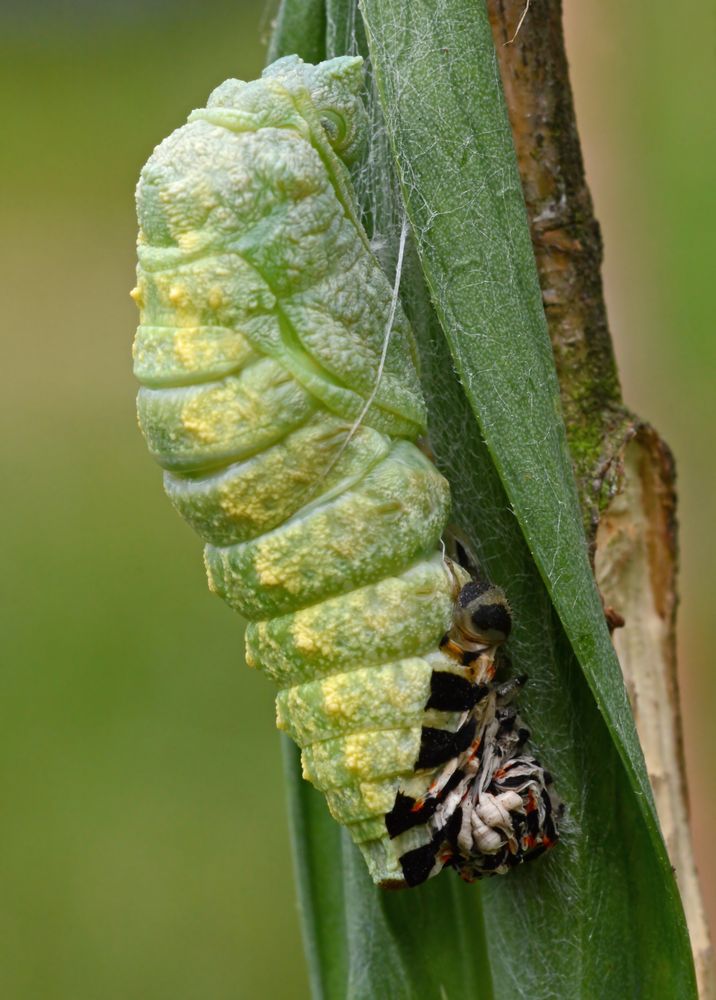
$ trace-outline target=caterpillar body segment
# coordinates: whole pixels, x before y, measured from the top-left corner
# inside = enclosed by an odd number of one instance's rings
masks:
[[[555,810],[546,773],[523,749],[527,734],[511,705],[512,690],[495,684],[496,651],[509,632],[509,610],[500,591],[480,583],[440,553],[450,502],[448,484],[416,444],[426,422],[411,331],[399,304],[386,342],[393,290],[372,254],[358,218],[346,164],[360,154],[366,129],[360,59],[342,57],[313,67],[292,56],[271,65],[258,82],[226,81],[190,119],[159,146],[143,169],[136,194],[139,220],[137,301],[141,314],[134,349],[139,421],[151,452],[165,471],[165,488],[176,509],[202,535],[210,587],[247,618],[247,660],[278,684],[277,724],[300,744],[305,777],[325,793],[330,810],[358,842],[378,885],[417,885],[449,864],[467,879],[505,870],[553,843]]]

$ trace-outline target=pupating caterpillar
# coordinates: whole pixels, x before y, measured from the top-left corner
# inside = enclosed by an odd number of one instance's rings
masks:
[[[466,880],[504,871],[548,848],[557,838],[550,776],[524,748],[528,735],[511,702],[520,682],[495,683],[499,648],[510,632],[510,611],[502,592],[444,556],[440,542],[449,516],[449,486],[415,442],[425,432],[426,418],[411,330],[360,224],[347,166],[361,153],[366,130],[361,59],[341,57],[313,66],[291,56],[272,64],[256,82],[227,81],[153,152],[137,184],[139,280],[133,294],[141,313],[134,349],[139,421],[172,503],[204,539],[209,586],[248,619],[246,658],[278,684],[277,723],[301,746],[304,776],[325,793],[330,811],[361,848],[374,881],[384,887],[414,886],[450,865]]]

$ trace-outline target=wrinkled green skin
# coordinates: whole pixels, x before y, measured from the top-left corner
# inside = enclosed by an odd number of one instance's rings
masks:
[[[383,823],[401,782],[413,775],[432,671],[455,666],[439,649],[463,574],[447,567],[439,548],[449,509],[449,486],[414,443],[425,428],[425,407],[419,388],[412,335],[402,310],[397,308],[382,379],[377,376],[393,294],[359,224],[346,165],[360,153],[367,121],[359,95],[363,85],[360,59],[343,57],[312,67],[293,56],[273,64],[256,82],[227,81],[213,93],[207,105],[157,147],[142,172],[137,191],[139,225],[137,302],[142,313],[134,350],[140,424],[152,454],[165,470],[166,491],[178,511],[204,537],[209,586],[248,619],[246,659],[278,684],[277,721],[301,746],[305,778],[325,792],[330,810],[360,845],[376,883],[399,884],[403,877]],[[357,430],[353,427],[373,391],[375,399]]]

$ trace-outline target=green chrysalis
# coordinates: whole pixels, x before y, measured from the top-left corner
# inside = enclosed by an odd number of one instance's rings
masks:
[[[523,750],[527,734],[510,702],[518,684],[495,685],[496,653],[510,630],[509,610],[502,593],[444,556],[441,543],[449,512],[449,486],[416,443],[427,427],[412,332],[360,224],[347,165],[359,156],[366,137],[361,59],[341,57],[313,66],[291,56],[273,63],[256,82],[227,81],[152,153],[136,188],[139,223],[137,303],[142,313],[134,350],[140,424],[152,454],[165,470],[165,488],[176,509],[202,535],[210,587],[247,618],[247,661],[277,682],[277,724],[300,744],[305,777],[324,792],[331,812],[360,845],[375,883],[390,887],[418,884],[449,864],[468,880],[508,868],[545,850],[557,837],[547,772]]]

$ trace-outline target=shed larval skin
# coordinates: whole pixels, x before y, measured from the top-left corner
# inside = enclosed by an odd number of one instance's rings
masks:
[[[247,663],[264,671],[278,685],[277,721],[301,747],[304,776],[325,793],[329,809],[361,848],[375,883],[392,887],[418,884],[449,864],[469,879],[506,869],[546,848],[556,837],[548,776],[534,759],[521,753],[527,735],[510,703],[515,685],[495,686],[495,652],[509,631],[509,612],[502,594],[443,557],[441,539],[449,514],[449,485],[415,443],[427,425],[412,333],[398,305],[382,365],[393,290],[373,255],[358,217],[347,167],[360,153],[366,136],[361,59],[344,57],[313,66],[290,56],[275,63],[256,82],[227,81],[151,154],[137,185],[139,279],[133,294],[141,313],[134,349],[139,421],[150,451],[164,470],[165,488],[174,506],[204,539],[209,586],[247,619]]]

